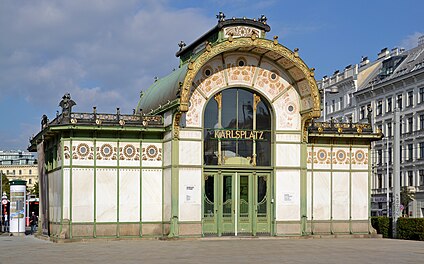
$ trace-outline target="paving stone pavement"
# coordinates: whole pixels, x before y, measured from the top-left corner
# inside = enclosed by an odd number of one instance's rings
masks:
[[[327,239],[296,239],[256,238],[244,239],[230,238],[218,240],[214,239],[158,240],[102,240],[86,242],[62,243],[54,243],[31,236],[4,236],[0,237],[0,264],[39,263],[57,263],[61,264],[74,263],[80,264],[87,263],[93,264],[100,263],[227,263],[258,263],[262,264],[275,263],[340,263],[344,264],[355,263],[397,263],[424,263],[424,242],[384,239],[337,238]]]

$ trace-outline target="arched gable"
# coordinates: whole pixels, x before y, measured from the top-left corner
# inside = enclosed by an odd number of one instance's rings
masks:
[[[214,58],[221,54],[237,51],[242,52],[247,52],[269,59],[277,64],[288,73],[293,82],[293,87],[300,96],[300,112],[303,121],[320,116],[320,99],[318,90],[314,76],[313,69],[309,69],[299,56],[297,52],[293,52],[278,43],[276,38],[272,41],[264,39],[259,39],[253,34],[251,38],[232,38],[212,46],[208,44],[204,52],[196,58],[190,61],[188,65],[188,70],[181,88],[180,112],[187,112],[189,109],[189,103],[192,90],[192,85],[197,75],[204,65]]]

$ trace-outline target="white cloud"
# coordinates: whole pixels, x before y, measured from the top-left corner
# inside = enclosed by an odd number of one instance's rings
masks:
[[[202,10],[191,8],[175,10],[168,6],[168,2],[155,0],[141,1],[120,1],[106,0],[86,1],[82,0],[64,1],[27,1],[23,2],[7,1],[0,4],[0,74],[0,100],[12,97],[24,97],[31,106],[53,115],[63,93],[69,92],[78,105],[78,111],[91,111],[91,107],[95,105],[105,111],[114,111],[118,106],[126,113],[136,106],[140,90],[146,89],[153,81],[154,76],[164,76],[178,66],[178,59],[174,56],[178,48],[177,44],[181,39],[189,43],[213,26],[216,18],[205,18]]]
[[[407,50],[418,46],[418,39],[419,37],[424,35],[424,33],[420,32],[416,32],[412,34],[407,36],[407,37],[400,42],[400,46],[406,49]]]

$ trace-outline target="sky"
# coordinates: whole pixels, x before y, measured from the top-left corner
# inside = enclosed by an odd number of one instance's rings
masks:
[[[419,36],[424,34],[424,21],[422,17],[424,0],[408,0],[402,1],[380,0],[334,1],[330,0],[310,1],[299,0],[295,1],[275,0],[253,1],[245,0],[41,0],[0,0],[0,150],[27,150],[29,139],[40,131],[41,116],[45,114],[52,120],[59,109],[58,105],[64,93],[69,93],[77,105],[72,110],[78,112],[91,112],[94,105],[100,113],[115,113],[118,106],[122,113],[130,114],[137,105],[140,92],[145,90],[154,82],[154,78],[165,76],[178,66],[179,61],[175,54],[179,49],[177,44],[182,40],[189,44],[217,24],[216,14],[220,11],[224,12],[227,18],[236,17],[258,18],[264,13],[271,28],[266,37],[279,36],[279,43],[291,49],[299,48],[299,54],[308,66],[315,68],[316,79],[320,79],[325,75],[332,75],[335,70],[343,70],[347,65],[358,63],[363,55],[374,61],[382,48],[402,47],[408,49],[415,47]]]

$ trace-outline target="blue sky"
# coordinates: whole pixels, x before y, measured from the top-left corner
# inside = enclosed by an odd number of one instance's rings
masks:
[[[175,56],[178,41],[183,40],[188,44],[217,24],[216,14],[222,10],[228,18],[241,17],[256,18],[263,14],[267,16],[271,30],[268,34],[268,39],[278,34],[280,43],[291,49],[299,48],[301,56],[308,66],[316,68],[316,78],[331,74],[336,70],[343,70],[345,66],[359,62],[362,56],[367,56],[373,61],[382,48],[402,47],[409,49],[416,46],[418,36],[424,34],[424,21],[422,17],[424,0],[382,1],[378,0],[368,1],[299,1],[197,0],[89,0],[38,0],[1,0],[0,8],[0,150],[26,149],[30,137],[39,132],[41,117],[44,113],[52,120],[59,109],[58,104],[64,93],[69,92],[77,104],[73,111],[88,112],[96,105],[99,112],[115,112],[119,106],[122,113],[131,113],[137,104],[140,91],[147,89],[153,82],[155,76],[164,76],[178,66],[178,60]]]

